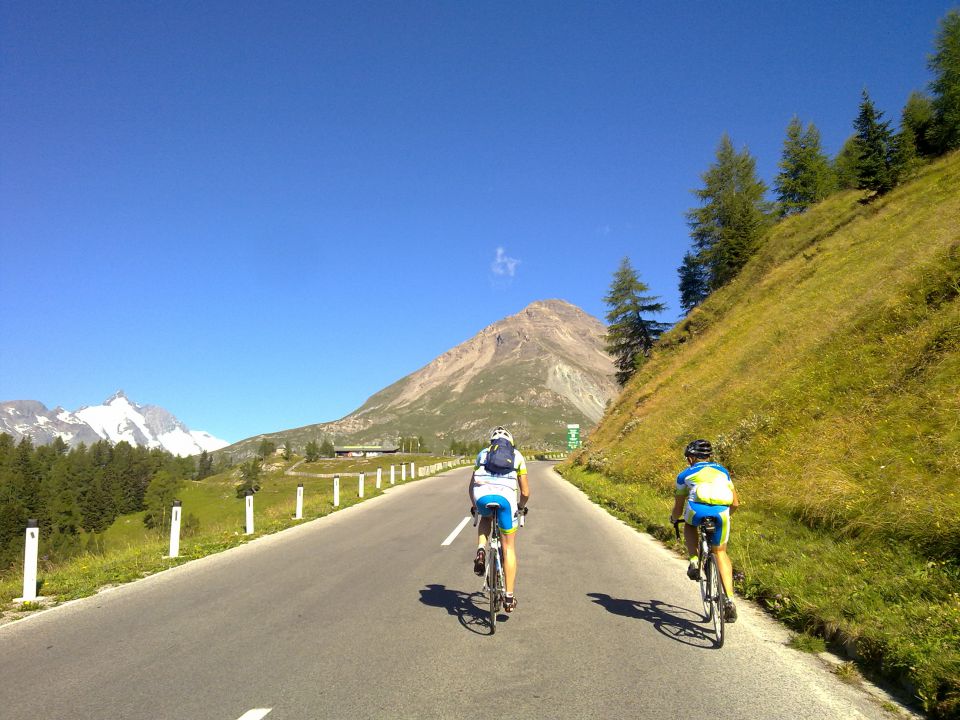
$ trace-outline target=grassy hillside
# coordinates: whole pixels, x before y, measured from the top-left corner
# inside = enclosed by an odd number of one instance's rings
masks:
[[[674,477],[682,464],[682,448],[689,439],[702,436],[714,441],[721,462],[730,467],[746,506],[735,522],[731,549],[743,593],[760,598],[789,622],[841,642],[866,666],[902,680],[930,711],[945,717],[960,713],[960,261],[960,155],[956,154],[924,169],[918,178],[877,201],[862,204],[859,192],[838,194],[801,216],[779,223],[738,279],[714,295],[663,338],[661,348],[613,404],[566,475],[635,523],[655,529],[665,527]]]

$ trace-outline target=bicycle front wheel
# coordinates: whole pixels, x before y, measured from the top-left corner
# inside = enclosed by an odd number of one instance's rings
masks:
[[[497,563],[495,553],[490,553],[491,557],[490,556],[487,568],[487,583],[489,602],[489,621],[491,634],[495,633],[496,629],[497,615],[499,611],[500,597],[500,593],[501,589],[498,582],[499,573],[497,569]]]
[[[716,640],[716,647],[720,648],[723,646],[725,634],[725,593],[719,573],[718,563],[711,557],[709,564],[709,571],[711,590],[710,597],[711,611]]]

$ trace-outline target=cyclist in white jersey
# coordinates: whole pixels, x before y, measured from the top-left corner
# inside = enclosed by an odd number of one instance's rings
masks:
[[[503,546],[506,593],[503,610],[511,613],[515,608],[514,585],[517,567],[515,546],[516,516],[519,509],[524,508],[530,497],[525,460],[519,451],[513,448],[513,437],[504,427],[497,427],[490,433],[491,446],[479,452],[469,486],[469,493],[472,503],[481,517],[478,527],[478,548],[474,563],[474,572],[481,577],[486,569],[485,546],[491,527],[492,510],[486,508],[487,503],[497,502],[500,506],[498,516]],[[513,450],[513,469],[506,472],[493,472],[487,468],[487,457],[495,445],[507,441]]]

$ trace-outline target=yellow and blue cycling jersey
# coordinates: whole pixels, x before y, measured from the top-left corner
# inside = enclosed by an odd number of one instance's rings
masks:
[[[730,529],[729,507],[734,500],[734,487],[728,470],[719,464],[703,461],[694,464],[677,475],[675,494],[686,498],[683,518],[686,523],[696,527],[707,517],[715,517],[718,521],[718,528],[707,541],[712,545],[723,545],[728,541]]]
[[[517,512],[518,501],[517,496],[519,489],[518,476],[527,474],[525,460],[519,451],[515,450],[514,471],[500,475],[489,473],[484,466],[488,449],[483,449],[478,455],[473,475],[472,496],[480,516],[489,517],[493,510],[486,508],[486,504],[495,502],[499,504],[498,523],[503,533],[508,534],[516,531],[512,520]]]

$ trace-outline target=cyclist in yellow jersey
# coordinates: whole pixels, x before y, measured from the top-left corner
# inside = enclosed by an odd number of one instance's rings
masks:
[[[739,500],[728,470],[721,465],[711,462],[712,446],[708,441],[700,439],[689,443],[684,452],[689,467],[677,475],[674,507],[671,516],[671,524],[683,518],[685,544],[690,558],[687,570],[687,576],[696,581],[700,576],[697,553],[697,528],[706,517],[715,517],[718,521],[717,529],[708,540],[711,551],[714,555],[728,601],[726,605],[726,621],[735,622],[737,613],[733,598],[732,564],[726,551],[730,530],[730,517],[739,505]]]
[[[516,607],[514,587],[517,568],[515,542],[516,522],[515,517],[519,509],[524,508],[530,497],[525,460],[522,455],[513,445],[513,436],[501,426],[491,431],[490,446],[480,451],[470,481],[468,490],[472,504],[481,517],[478,527],[478,547],[474,562],[474,572],[481,577],[486,569],[485,545],[491,529],[492,510],[487,508],[486,504],[495,502],[499,504],[498,521],[501,531],[505,577],[505,591],[504,610],[511,613]]]

